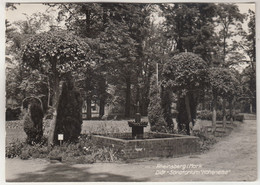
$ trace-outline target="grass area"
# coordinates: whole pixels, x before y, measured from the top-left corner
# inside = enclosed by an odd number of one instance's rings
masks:
[[[126,132],[131,132],[131,128],[129,127],[127,121],[129,120],[110,120],[106,121],[100,120],[84,120],[82,125],[82,129],[81,133],[84,134],[94,133],[103,134],[107,133]],[[19,120],[15,121],[7,121],[6,124],[6,145],[10,145],[9,144],[17,141],[18,140],[23,141],[26,139],[26,135],[23,129],[23,125],[22,120]],[[146,132],[150,130],[150,126],[149,125],[143,129]],[[147,121],[147,118],[143,118],[142,120]],[[49,121],[45,124],[49,125]]]
[[[127,132],[131,132],[131,128],[128,125],[128,120],[84,120],[82,126],[82,134],[96,133],[100,134],[111,133],[116,133],[120,132],[124,133]],[[24,141],[26,139],[26,135],[23,129],[23,124],[21,120],[16,120],[18,121],[7,121],[6,124],[6,145],[10,145],[9,144],[18,140]],[[205,120],[199,120],[197,126],[196,124],[196,129],[199,129],[204,126],[209,126],[211,125],[211,121]],[[148,126],[144,128],[145,133],[146,132],[150,131],[150,127],[148,123]],[[147,117],[143,117],[145,118],[142,118],[142,121],[148,121]],[[47,121],[47,125],[49,124]],[[174,122],[176,123],[175,119]]]
[[[105,147],[99,148],[93,144],[91,138],[91,134],[124,133],[127,132],[131,132],[131,128],[128,125],[128,120],[88,120],[84,120],[82,126],[82,130],[81,135],[78,143],[66,143],[62,146],[47,147],[46,142],[46,137],[45,138],[43,144],[37,144],[32,146],[25,143],[26,135],[23,129],[23,124],[21,120],[16,121],[10,121],[6,122],[6,155],[11,158],[17,156],[18,156],[22,159],[27,159],[31,157],[36,158],[45,158],[61,156],[63,160],[67,162],[78,163],[91,163],[97,161],[114,161],[121,160],[123,156],[122,151],[115,150],[114,148]],[[213,137],[205,137],[203,132],[199,131],[203,126],[207,126],[212,123],[209,121],[202,121],[198,121],[196,126],[198,131],[198,135],[197,135],[200,139],[201,151],[208,150],[210,146],[216,142],[216,139]],[[50,120],[44,122],[44,129],[45,137],[47,134]],[[150,127],[149,125],[144,129],[145,133],[150,131]],[[142,121],[147,121],[147,117],[146,119],[142,119]],[[177,122],[174,120],[175,124]]]

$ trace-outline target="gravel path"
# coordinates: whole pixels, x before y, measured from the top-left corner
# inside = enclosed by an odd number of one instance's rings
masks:
[[[70,165],[58,163],[50,163],[44,160],[36,159],[26,161],[18,159],[6,159],[6,180],[9,182],[50,182],[73,181],[77,182],[92,181],[121,181],[125,182],[132,181],[166,181],[170,182],[179,181],[254,181],[257,177],[257,149],[256,120],[248,120],[233,130],[229,136],[223,138],[209,151],[200,155],[175,158],[157,158],[134,161],[130,163],[106,163],[84,164]]]

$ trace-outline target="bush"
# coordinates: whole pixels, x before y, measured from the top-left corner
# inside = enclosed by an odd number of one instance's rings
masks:
[[[208,110],[201,110],[203,111],[199,111],[197,117],[198,119],[205,120],[212,120],[212,111]],[[223,119],[223,112],[219,110],[216,113],[216,117],[217,121],[222,121]],[[236,114],[232,117],[234,117],[234,120],[239,121],[243,121],[243,116],[241,115]],[[230,118],[230,112],[228,111],[226,111],[226,117],[228,121]]]
[[[194,132],[194,136],[197,136],[199,139],[200,147],[200,151],[203,152],[207,151],[216,143],[217,143],[218,140],[212,135],[208,135],[206,132],[206,130],[201,129],[198,131]]]
[[[148,108],[148,119],[151,127],[151,131],[164,132],[166,132],[167,123],[166,122],[164,119],[161,103],[160,93],[159,92],[158,86],[156,84],[156,76],[154,75],[151,79],[150,89],[149,98],[150,100]]]
[[[23,102],[23,108],[25,108],[27,110],[24,116],[23,120],[24,126],[24,130],[27,136],[27,140],[26,138],[27,143],[31,144],[34,143],[38,143],[41,141],[43,134],[43,112],[41,102],[39,99],[35,98],[31,97],[33,98],[26,98]]]
[[[82,118],[82,106],[83,102],[79,91],[75,88],[72,76],[69,73],[68,76],[65,76],[65,81],[62,86],[61,94],[59,98],[57,110],[57,120],[54,135],[55,136],[54,141],[55,144],[59,144],[58,137],[57,139],[58,134],[64,134],[64,142],[73,142],[77,141],[78,137],[79,136],[81,132]]]
[[[21,109],[22,108],[18,107],[13,109],[11,108],[7,108],[6,111],[6,121],[17,120],[18,120],[21,113]]]
[[[24,142],[20,142],[18,139],[16,142],[10,143],[10,145],[6,147],[5,156],[8,158],[13,158],[21,155],[22,151],[22,147],[23,148],[25,144]]]
[[[238,114],[234,116],[234,120],[237,121],[243,122],[244,118],[244,115],[238,115]]]
[[[27,143],[18,141],[13,143],[9,146],[6,147],[6,157],[10,158],[19,157],[24,160],[31,158],[46,158],[48,159],[52,157],[56,158],[61,157],[63,162],[68,163],[76,163],[78,164],[93,163],[97,161],[102,161],[111,162],[120,160],[124,159],[124,154],[122,150],[119,150],[112,147],[104,147],[100,148],[93,144],[91,140],[91,135],[81,135],[77,143],[63,143],[61,147],[57,145],[52,147],[48,147],[45,141],[38,144],[31,145]]]

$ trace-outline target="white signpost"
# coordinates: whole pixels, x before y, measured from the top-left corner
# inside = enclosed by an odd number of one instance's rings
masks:
[[[58,134],[58,139],[60,142],[60,147],[64,138],[64,135],[62,134]]]

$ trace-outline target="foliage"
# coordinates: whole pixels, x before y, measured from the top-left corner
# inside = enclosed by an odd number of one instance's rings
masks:
[[[82,39],[71,33],[67,31],[59,31],[51,31],[38,34],[30,38],[24,46],[23,53],[23,60],[22,67],[29,70],[38,70],[42,74],[47,76],[46,80],[49,85],[49,91],[52,90],[53,91],[52,102],[54,104],[56,103],[59,90],[58,88],[59,82],[63,75],[69,72],[73,72],[80,67],[84,66],[89,67],[90,63],[94,63],[94,59],[92,57],[91,50],[88,44]]]
[[[174,126],[172,118],[172,114],[171,112],[172,110],[171,105],[172,107],[173,98],[171,88],[161,88],[161,106],[163,110],[163,115],[164,119],[166,122],[168,127],[172,130]]]
[[[251,10],[249,10],[248,15],[249,22],[248,23],[249,32],[246,36],[245,34],[246,42],[244,46],[247,54],[250,58],[251,64],[253,68],[254,69],[255,69],[256,55],[256,43],[255,26],[255,12],[254,12]]]
[[[26,143],[19,141],[15,142],[8,146],[6,146],[6,157],[10,158],[19,157],[25,160],[31,158],[43,158],[58,157],[62,157],[62,162],[69,163],[76,163],[80,164],[91,163],[101,161],[112,162],[124,159],[123,158],[123,151],[116,149],[108,147],[104,147],[102,148],[98,147],[92,143],[91,139],[91,135],[81,135],[77,143],[64,143],[60,146],[48,147],[46,141],[38,144],[29,145]]]
[[[164,132],[166,132],[167,124],[164,119],[163,111],[162,110],[160,92],[159,93],[160,89],[156,83],[156,76],[154,75],[151,80],[150,91],[149,96],[150,102],[148,108],[148,119],[151,127],[151,131]]]
[[[64,141],[67,142],[75,142],[78,138],[81,132],[82,118],[82,99],[80,93],[76,88],[71,75],[67,75],[63,84],[62,83],[62,88],[58,103],[57,112],[57,119],[54,134],[55,138],[54,139],[54,143],[58,144],[59,143],[58,138],[57,139],[58,134],[64,134]]]
[[[199,53],[204,60],[208,60],[210,57],[211,47],[216,44],[213,35],[215,25],[214,24],[214,19],[216,15],[216,4],[210,3],[175,3],[173,4],[163,4],[159,5],[162,12],[162,14],[165,19],[163,23],[164,30],[163,35],[164,34],[168,41],[167,47],[168,46],[179,52],[183,52],[186,50],[190,52]]]
[[[240,83],[237,77],[238,76],[236,71],[235,70],[219,68],[212,68],[209,70],[210,74],[209,77],[210,85],[214,94],[218,94],[217,95],[227,99],[232,99],[237,96],[241,94],[241,88]]]
[[[191,91],[202,90],[206,84],[208,79],[207,64],[206,62],[197,55],[192,53],[186,52],[188,53],[181,53],[171,58],[164,66],[163,71],[163,75],[164,77],[162,85],[166,87],[170,87],[175,93],[179,93],[180,95],[184,95],[189,91]]]
[[[14,120],[18,120],[21,113],[21,108],[19,107],[17,107],[13,109],[11,108],[7,108],[6,111],[6,121]]]
[[[86,60],[89,56],[90,49],[88,44],[78,37],[73,34],[66,31],[51,31],[37,34],[28,40],[24,47],[23,54],[23,58],[24,66],[39,70],[43,73],[54,72],[58,72],[59,76],[63,73],[74,70],[84,64]],[[51,67],[57,67],[54,69]],[[86,61],[90,62],[89,60]]]
[[[242,42],[238,42],[234,39],[233,38],[238,36],[243,37],[244,33],[242,26],[245,17],[244,15],[240,13],[238,6],[234,4],[224,3],[220,3],[217,7],[217,14],[216,23],[219,25],[220,29],[216,36],[216,38],[218,42],[219,47],[215,48],[219,51],[218,54],[221,60],[219,64],[219,66],[223,67],[227,67],[232,66],[239,64],[243,58],[243,57],[244,56],[239,53],[240,45]],[[232,27],[234,28],[236,29],[232,29]],[[233,56],[235,55],[236,57]]]
[[[24,35],[33,35],[41,32],[46,31],[46,28],[51,25],[54,24],[54,17],[51,15],[47,13],[37,12],[38,13],[34,13],[31,15],[30,16],[25,13],[24,14],[26,18],[26,20],[13,22],[18,28],[21,34]]]
[[[26,143],[19,141],[21,140],[18,140],[14,142],[9,144],[10,145],[6,146],[5,152],[5,156],[9,158],[13,158],[19,156],[20,156],[22,151],[21,151],[25,144]]]
[[[43,135],[43,111],[41,101],[40,103],[39,99],[33,98],[29,98],[31,99],[25,99],[29,101],[26,102],[25,100],[23,103],[23,108],[27,111],[23,119],[24,126],[24,130],[27,136],[26,142],[30,144],[35,143],[40,143]]]
[[[194,136],[197,136],[199,139],[200,146],[200,150],[201,152],[205,152],[209,150],[214,144],[218,142],[218,139],[215,137],[211,135],[207,135],[204,130],[199,130],[199,131],[194,133]]]
[[[140,97],[141,107],[145,110],[141,112],[146,113],[148,102],[149,79],[150,77],[148,64],[149,62],[146,58],[150,56],[144,51],[144,41],[147,37],[147,33],[149,30],[149,25],[150,5],[146,4],[106,3],[96,3],[66,4],[54,4],[49,6],[57,6],[59,10],[59,20],[65,20],[68,29],[72,30],[78,35],[88,40],[92,48],[100,57],[95,66],[92,75],[85,76],[85,90],[88,94],[87,99],[94,99],[96,94],[102,108],[107,97],[106,91],[108,86],[102,85],[94,85],[97,84],[103,84],[99,82],[106,82],[111,85],[120,84],[124,89],[119,96],[124,96],[125,112],[125,116],[130,116],[130,108]],[[137,86],[139,86],[141,96],[137,95]],[[103,78],[95,78],[97,73]],[[82,16],[82,20],[78,18]],[[142,68],[144,73],[140,69]]]
[[[212,120],[212,111],[208,110],[201,110],[203,111],[199,111],[197,117],[198,119],[205,120]],[[239,110],[237,110],[233,116],[233,119],[236,121],[243,121],[244,117],[243,119],[243,115],[239,115],[238,112],[239,114]],[[223,117],[223,112],[219,110],[217,111],[216,112],[216,120],[218,121],[222,121]],[[227,119],[230,119],[230,112],[227,112]]]
[[[198,102],[197,98],[199,93],[203,92],[205,87],[208,82],[208,78],[207,63],[201,58],[197,55],[192,53],[186,52],[188,53],[181,53],[174,56],[164,65],[163,72],[163,80],[162,84],[164,88],[169,88],[178,95],[178,104],[177,108],[178,110],[178,114],[177,118],[178,124],[180,130],[184,129],[183,124],[186,128],[187,135],[189,133],[189,124],[191,121],[194,125],[194,119],[196,119],[196,110]]]

